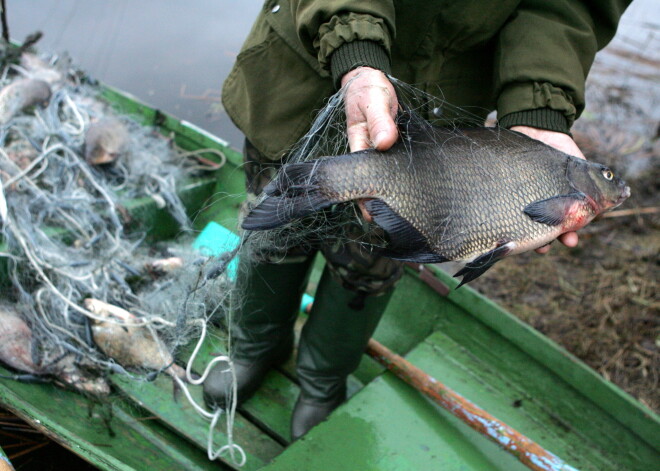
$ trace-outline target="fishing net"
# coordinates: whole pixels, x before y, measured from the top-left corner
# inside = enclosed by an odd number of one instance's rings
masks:
[[[134,316],[133,322],[151,326],[152,332],[172,352],[200,333],[200,323],[212,314],[224,312],[223,303],[228,291],[226,277],[206,278],[206,273],[211,267],[210,259],[193,251],[188,242],[158,251],[145,244],[147,228],[124,207],[125,202],[145,200],[164,210],[176,221],[181,239],[192,238],[191,226],[183,203],[177,194],[177,186],[186,181],[192,173],[170,140],[124,116],[117,115],[98,95],[98,88],[84,80],[66,57],[41,58],[24,54],[20,65],[10,63],[3,71],[0,84],[3,88],[26,78],[47,80],[53,92],[48,105],[19,110],[0,127],[1,232],[5,245],[1,255],[7,262],[7,278],[11,284],[5,295],[31,328],[35,346],[34,361],[36,373],[47,372],[56,376],[58,372],[47,366],[70,354],[101,376],[109,369],[130,374],[94,345],[92,332],[94,322],[119,322],[116,318],[90,311],[84,300],[91,298],[122,308]],[[122,151],[114,163],[94,166],[86,160],[85,138],[91,125],[111,117],[122,129]],[[130,373],[134,378],[146,378],[150,371],[137,365]],[[159,258],[178,260],[166,268],[153,261]],[[79,390],[81,384],[69,384]]]
[[[283,256],[293,248],[304,251],[312,251],[322,243],[327,246],[353,241],[367,252],[378,251],[387,245],[387,237],[376,224],[365,222],[356,203],[342,203],[304,218],[290,221],[280,227],[263,231],[247,231],[244,241],[244,253],[252,260],[273,260]],[[436,96],[389,76],[397,95],[399,108],[397,118],[400,133],[405,136],[408,127],[413,128],[415,132],[432,134],[432,126],[441,126],[451,128],[483,126],[489,110],[476,109],[472,111],[452,105],[443,98],[439,89]],[[344,102],[348,87],[344,87],[328,99],[327,103],[318,113],[308,132],[293,146],[286,163],[296,163],[314,160],[322,157],[346,154],[349,150]],[[261,199],[253,203],[258,206]]]

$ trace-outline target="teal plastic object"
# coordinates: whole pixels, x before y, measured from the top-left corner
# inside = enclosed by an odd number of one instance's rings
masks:
[[[226,252],[234,250],[240,244],[240,237],[216,222],[210,221],[194,241],[192,245],[194,249],[207,256],[219,256]],[[237,272],[239,258],[237,255],[227,268],[227,274],[231,280],[235,280]]]
[[[234,250],[240,242],[240,238],[230,230],[215,222],[210,221],[194,241],[192,245],[194,249],[207,256],[219,256],[224,253]],[[227,274],[231,280],[235,280],[238,267],[239,258],[238,256],[227,266]],[[304,294],[302,300],[300,308],[303,312],[313,302],[314,298],[308,294]]]

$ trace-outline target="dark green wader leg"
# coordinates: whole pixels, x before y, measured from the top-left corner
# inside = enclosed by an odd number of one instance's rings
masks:
[[[327,417],[329,413],[346,399],[346,379],[358,366],[369,339],[372,335],[393,292],[393,288],[378,296],[367,296],[345,289],[332,276],[326,267],[319,283],[311,313],[302,331],[299,347],[297,367],[298,378],[301,386],[301,394],[294,409],[292,420],[292,439],[296,440],[314,426]]]
[[[259,387],[268,371],[274,366],[287,360],[292,353],[294,340],[293,327],[299,311],[301,297],[307,284],[313,256],[309,256],[305,261],[290,263],[261,263],[248,266],[241,263],[237,280],[239,304],[233,309],[231,331],[231,354],[237,379],[238,400],[239,404],[249,398]],[[227,364],[219,361],[204,382],[204,397],[207,405],[225,408],[231,389],[231,375],[227,370]]]

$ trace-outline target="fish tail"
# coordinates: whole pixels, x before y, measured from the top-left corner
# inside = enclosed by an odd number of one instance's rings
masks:
[[[343,201],[328,197],[322,190],[318,178],[323,165],[321,160],[286,165],[282,167],[275,179],[264,188],[265,198],[253,208],[243,221],[242,228],[248,230],[261,230],[274,229],[294,220],[304,217],[324,208]]]

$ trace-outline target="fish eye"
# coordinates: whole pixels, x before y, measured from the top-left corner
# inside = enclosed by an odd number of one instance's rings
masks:
[[[601,171],[603,176],[606,180],[610,181],[614,178],[614,174],[613,173],[610,169],[605,168]]]

